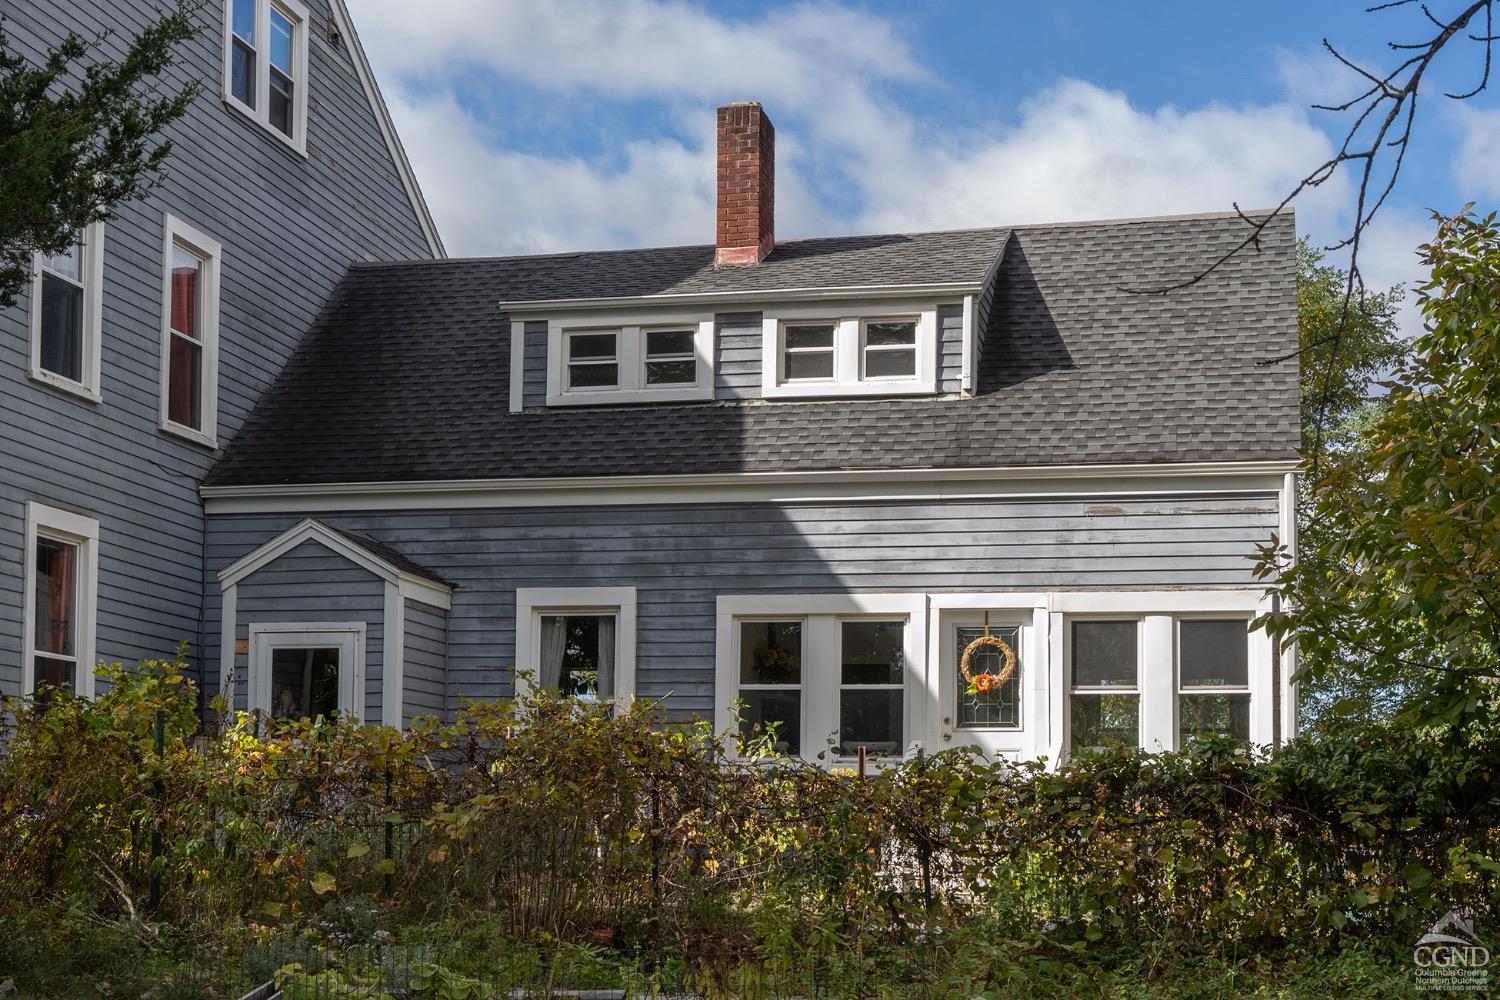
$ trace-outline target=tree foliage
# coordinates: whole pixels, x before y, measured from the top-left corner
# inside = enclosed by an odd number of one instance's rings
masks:
[[[1273,634],[1299,643],[1303,679],[1316,683],[1347,670],[1355,679],[1398,692],[1408,718],[1457,723],[1494,704],[1500,682],[1500,232],[1493,214],[1480,218],[1467,211],[1451,218],[1437,217],[1437,237],[1419,249],[1432,277],[1419,293],[1425,330],[1383,386],[1388,394],[1376,417],[1354,432],[1348,448],[1327,457],[1312,495],[1308,526],[1317,543],[1304,547],[1295,565],[1286,565],[1283,550],[1273,544],[1262,553],[1261,571],[1282,599],[1282,609],[1263,619]]]
[[[11,49],[0,21],[0,215],[0,306],[9,306],[29,277],[34,254],[63,253],[80,227],[109,218],[115,205],[140,197],[160,182],[162,165],[171,152],[171,141],[159,138],[163,128],[186,112],[197,91],[195,85],[167,89],[160,78],[173,63],[174,48],[197,33],[197,0],[181,0],[176,8],[159,14],[130,44],[119,62],[99,58],[84,65],[84,60],[103,46],[110,32],[87,39],[72,31],[35,64]]]

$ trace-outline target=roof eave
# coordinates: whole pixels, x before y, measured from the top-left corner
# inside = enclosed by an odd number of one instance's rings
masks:
[[[635,296],[509,301],[499,301],[498,307],[509,314],[554,311],[560,308],[575,309],[603,309],[671,305],[694,305],[728,303],[841,300],[860,299],[909,298],[916,296],[959,297],[980,292],[985,282],[977,281],[766,289],[681,293],[670,293]]]

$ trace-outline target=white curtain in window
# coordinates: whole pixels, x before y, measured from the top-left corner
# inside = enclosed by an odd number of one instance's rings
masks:
[[[562,615],[541,616],[540,641],[540,662],[537,666],[537,682],[541,687],[556,692],[559,687],[562,666],[566,644],[566,620]]]
[[[598,673],[597,688],[600,701],[607,701],[614,696],[614,674],[616,654],[616,622],[614,617],[600,617],[598,629]]]

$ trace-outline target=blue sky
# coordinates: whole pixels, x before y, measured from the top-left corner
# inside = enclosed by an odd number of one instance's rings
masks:
[[[712,109],[731,99],[762,99],[778,128],[777,236],[910,230],[1219,210],[1270,205],[1330,150],[1339,118],[1307,109],[1311,101],[1350,97],[1358,81],[1319,49],[1325,35],[1350,55],[1382,66],[1392,58],[1384,43],[1424,38],[1432,32],[1417,7],[1366,15],[1364,2],[1151,3],[911,2],[688,3],[644,0],[425,0],[416,19],[410,4],[395,0],[356,0],[355,19],[450,252],[466,255],[706,242],[712,239]],[[1460,107],[1437,91],[1470,88],[1482,67],[1477,45],[1452,52],[1436,70],[1403,179],[1371,241],[1365,267],[1372,285],[1417,277],[1411,250],[1427,232],[1426,209],[1500,203],[1500,88]],[[1352,185],[1340,177],[1298,204],[1299,228],[1321,242],[1341,236],[1352,208]],[[1458,0],[1431,0],[1439,12]]]

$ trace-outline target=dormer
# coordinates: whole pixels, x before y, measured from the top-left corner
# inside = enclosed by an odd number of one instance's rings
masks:
[[[776,242],[774,231],[774,129],[760,104],[746,101],[718,109],[716,241],[713,245],[558,255],[526,259],[526,293],[498,304],[511,321],[511,409],[720,401],[972,395],[994,275],[1009,232],[997,229]]]

